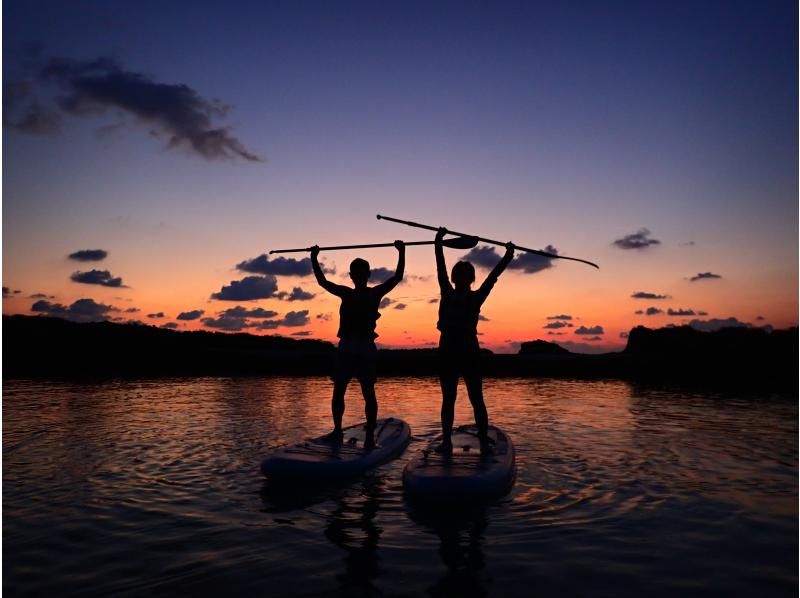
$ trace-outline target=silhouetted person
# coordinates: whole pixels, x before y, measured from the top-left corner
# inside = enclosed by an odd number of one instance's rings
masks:
[[[471,286],[475,279],[475,268],[467,261],[460,261],[453,267],[451,275],[452,286],[448,278],[443,249],[442,240],[447,230],[440,227],[435,238],[435,250],[438,278],[441,294],[437,327],[441,332],[439,348],[440,358],[440,381],[442,392],[441,418],[443,441],[439,450],[444,453],[452,452],[451,437],[454,419],[454,411],[459,377],[463,377],[474,414],[482,449],[488,448],[488,416],[483,397],[480,367],[480,348],[477,336],[477,326],[481,307],[499,277],[513,258],[514,246],[510,243],[506,244],[506,253],[477,291],[472,291]]]
[[[320,286],[341,299],[339,328],[337,334],[339,340],[333,382],[332,412],[335,428],[328,437],[336,443],[342,439],[342,419],[345,408],[344,398],[348,384],[353,377],[359,380],[364,398],[367,424],[366,448],[374,447],[374,433],[378,409],[375,391],[377,351],[374,340],[378,336],[375,332],[376,322],[380,315],[378,308],[381,299],[403,279],[405,260],[405,244],[398,240],[394,244],[398,251],[398,262],[394,275],[383,283],[369,288],[367,284],[371,272],[369,264],[365,259],[357,258],[350,263],[350,277],[354,284],[354,288],[329,282],[325,277],[318,260],[319,246],[313,246],[311,253],[313,271]]]

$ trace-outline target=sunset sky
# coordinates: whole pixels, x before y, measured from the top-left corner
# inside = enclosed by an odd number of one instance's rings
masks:
[[[563,260],[521,262],[504,274],[484,307],[480,341],[493,351],[515,351],[521,341],[544,338],[580,352],[619,350],[631,327],[687,324],[712,329],[723,320],[755,326],[796,327],[798,304],[798,67],[796,2],[256,2],[246,3],[100,2],[3,2],[3,313],[47,314],[76,319],[134,320],[181,329],[231,330],[335,340],[338,300],[317,287],[306,262],[249,261],[278,248],[433,239],[433,233],[376,220],[379,213],[589,259],[601,269]],[[377,325],[382,346],[428,346],[437,340],[433,248],[407,249],[407,280],[393,291]],[[344,283],[350,259],[363,256],[376,268],[394,269],[397,251],[390,249],[321,253],[334,281]],[[473,263],[491,266],[497,258],[479,249]],[[449,266],[467,252],[447,250]]]

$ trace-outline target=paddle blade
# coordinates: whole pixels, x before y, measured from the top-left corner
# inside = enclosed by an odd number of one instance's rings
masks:
[[[443,239],[442,244],[447,247],[457,249],[470,249],[475,247],[478,243],[479,239],[473,236],[461,236],[448,239]]]

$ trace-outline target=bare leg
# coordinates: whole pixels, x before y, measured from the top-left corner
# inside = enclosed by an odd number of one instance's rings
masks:
[[[442,391],[441,421],[443,438],[442,447],[443,450],[452,450],[452,442],[451,438],[454,421],[454,408],[457,396],[457,391],[458,377],[453,375],[445,374],[440,376],[440,383]]]
[[[349,381],[338,380],[340,381],[334,381],[333,395],[331,405],[334,425],[334,429],[331,435],[341,437],[342,431],[342,420],[345,409],[345,394]]]
[[[365,403],[366,429],[365,448],[373,448],[375,444],[374,432],[376,427],[378,408],[377,400],[373,381],[368,382],[360,382]]]
[[[482,380],[480,375],[469,375],[465,377],[465,382],[467,389],[469,399],[473,409],[476,424],[479,436],[483,443],[488,437],[488,415],[484,400],[482,388]]]

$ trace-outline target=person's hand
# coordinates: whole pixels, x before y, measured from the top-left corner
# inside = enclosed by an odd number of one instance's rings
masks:
[[[436,234],[435,240],[440,242],[443,238],[448,232],[448,230],[444,227],[439,227]]]
[[[318,256],[320,251],[320,247],[317,245],[315,245],[310,248],[311,257],[315,260]]]
[[[403,251],[405,248],[405,243],[401,240],[395,240],[394,242],[394,246],[396,247],[398,251]]]
[[[505,244],[506,250],[506,255],[510,257],[513,257],[515,250],[515,245],[511,242],[510,241]]]

